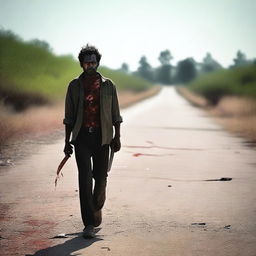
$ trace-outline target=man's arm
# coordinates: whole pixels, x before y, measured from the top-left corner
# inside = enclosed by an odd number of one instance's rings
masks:
[[[111,146],[113,148],[114,152],[116,152],[120,150],[121,148],[120,133],[120,122],[118,122],[114,124],[115,132],[114,138],[112,139]]]
[[[116,89],[114,84],[113,87],[113,103],[112,108],[113,114],[112,112],[113,123],[115,130],[115,134],[111,144],[111,146],[115,152],[119,151],[121,149],[121,145],[120,136],[121,138],[120,129],[120,125],[123,120],[120,114],[119,104]]]
[[[69,155],[70,156],[73,152],[72,145],[70,143],[70,137],[72,129],[73,128],[69,125],[65,125],[65,144],[64,151],[65,155]]]
[[[73,123],[74,117],[74,106],[71,95],[71,84],[69,84],[66,96],[65,103],[65,117],[63,121],[63,122],[65,125],[65,143],[64,152],[65,154],[70,156],[73,152],[72,146],[70,143],[70,138],[72,130]]]
[[[72,127],[69,125],[65,125],[65,143],[69,143],[70,142],[70,138],[72,130]]]
[[[118,123],[114,124],[115,132],[115,136],[114,137],[120,138],[120,122],[116,122]]]
[[[120,124],[123,120],[121,115],[120,114],[119,104],[116,88],[114,84],[113,85],[112,105],[112,118],[114,127],[118,122]]]

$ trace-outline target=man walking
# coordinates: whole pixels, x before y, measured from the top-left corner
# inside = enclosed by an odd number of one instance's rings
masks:
[[[79,77],[71,81],[68,87],[65,102],[65,117],[63,121],[65,125],[65,141],[64,154],[71,155],[73,151],[71,143],[74,145],[76,161],[78,169],[80,202],[81,214],[84,226],[83,235],[86,238],[96,237],[94,227],[100,226],[102,219],[102,215],[101,210],[104,204],[106,196],[107,174],[109,166],[109,152],[110,148],[115,152],[119,151],[121,147],[120,138],[120,124],[122,120],[120,113],[116,89],[112,81],[102,76],[97,70],[100,63],[101,55],[96,47],[87,45],[80,50],[78,58],[83,71]],[[94,178],[94,188],[92,180]]]

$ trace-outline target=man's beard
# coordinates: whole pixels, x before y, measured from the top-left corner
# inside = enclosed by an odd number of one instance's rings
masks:
[[[91,75],[96,73],[97,69],[97,68],[90,67],[90,68],[84,70],[86,74],[87,74]]]

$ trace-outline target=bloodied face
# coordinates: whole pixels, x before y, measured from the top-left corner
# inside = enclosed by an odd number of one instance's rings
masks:
[[[91,74],[96,72],[98,65],[98,61],[97,63],[96,55],[94,54],[90,54],[92,55],[87,55],[84,57],[83,64],[83,69],[85,73]]]

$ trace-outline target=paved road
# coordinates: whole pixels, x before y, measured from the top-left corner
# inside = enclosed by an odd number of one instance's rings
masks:
[[[64,178],[60,180],[56,192],[54,188],[54,173],[58,162],[62,157],[63,142],[58,140],[55,144],[39,146],[32,156],[22,161],[17,165],[1,172],[1,207],[5,209],[5,214],[2,210],[1,245],[1,255],[95,255],[116,255],[121,256],[132,255],[151,256],[188,255],[211,256],[231,255],[256,256],[256,250],[256,169],[256,151],[244,145],[243,140],[226,132],[203,112],[191,106],[171,88],[163,88],[159,95],[122,111],[125,122],[122,127],[122,150],[115,157],[112,170],[109,175],[108,194],[103,216],[103,223],[98,230],[97,239],[85,240],[81,237],[82,222],[81,224],[77,187],[77,173],[74,159],[70,160],[64,168]],[[48,239],[60,233],[67,233],[67,238]],[[214,180],[224,178],[233,178],[228,181]]]

